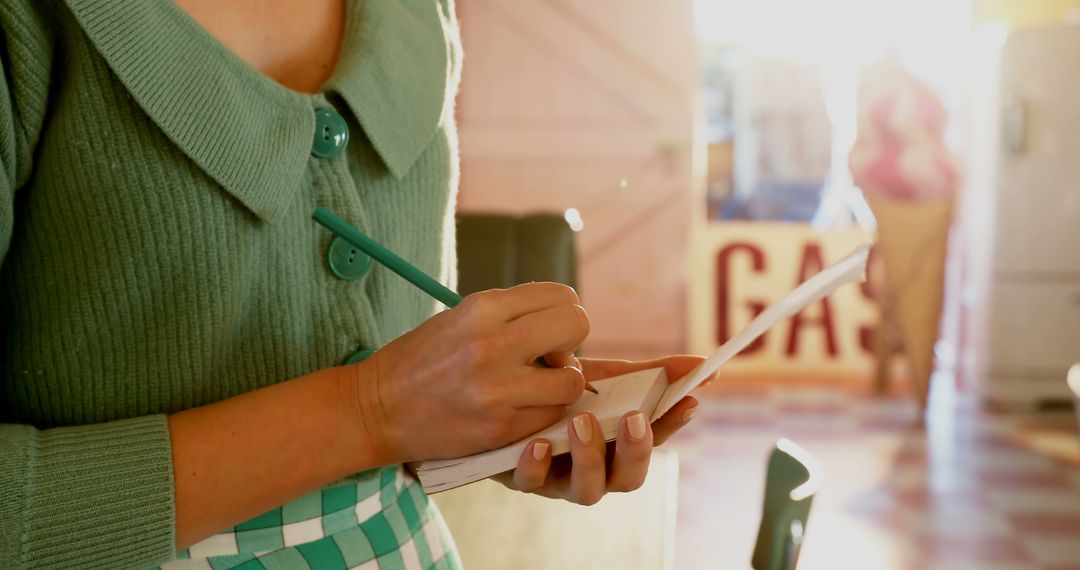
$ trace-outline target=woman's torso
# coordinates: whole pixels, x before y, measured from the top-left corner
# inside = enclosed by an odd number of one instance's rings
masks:
[[[32,149],[32,164],[20,163],[11,238],[0,274],[0,421],[46,428],[102,422],[196,407],[337,364],[359,352],[379,347],[431,316],[436,304],[378,266],[354,275],[331,268],[333,238],[309,219],[316,206],[328,207],[428,272],[450,282],[454,268],[452,229],[458,158],[451,113],[459,60],[451,7],[431,0],[350,4],[336,72],[321,92],[306,96],[274,82],[226,49],[177,6],[156,0],[44,2],[38,10],[53,32],[30,39],[41,44],[40,82],[26,81],[13,96],[40,99],[41,113],[25,115],[25,146]],[[330,155],[313,155],[315,130],[326,125],[316,112],[328,108],[348,126],[350,142]],[[374,477],[395,479],[393,498],[379,485],[380,508],[404,495],[421,502],[398,467]],[[371,485],[371,474],[352,491],[359,517],[362,485]]]

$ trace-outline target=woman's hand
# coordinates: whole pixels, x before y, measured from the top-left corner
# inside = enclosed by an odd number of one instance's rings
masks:
[[[533,283],[502,290],[487,291],[468,296],[458,307],[441,313],[391,343],[352,370],[345,378],[353,383],[359,419],[376,444],[395,462],[456,457],[496,448],[531,434],[563,417],[566,406],[581,397],[585,381],[573,352],[589,333],[589,320],[573,288],[553,283]],[[538,367],[533,362],[542,356],[552,368]]]
[[[622,416],[616,441],[610,444],[604,443],[598,421],[589,413],[581,414],[568,423],[571,454],[552,458],[550,443],[542,439],[532,440],[521,456],[516,470],[493,477],[509,488],[586,505],[596,504],[607,492],[627,492],[639,488],[645,480],[653,446],[659,445],[690,421],[698,405],[697,399],[688,396],[679,401],[673,408],[651,425],[643,413],[635,411]],[[670,383],[681,378],[705,359],[693,356],[674,356],[656,360],[636,362],[613,360],[580,360],[587,381],[602,379],[651,368],[665,367]]]

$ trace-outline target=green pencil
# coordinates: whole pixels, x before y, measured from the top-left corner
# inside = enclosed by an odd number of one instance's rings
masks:
[[[318,207],[312,216],[315,221],[346,241],[421,290],[450,308],[457,306],[463,300],[462,296],[446,287],[439,282],[342,219],[323,207]],[[596,389],[587,383],[586,388],[589,392],[598,393]],[[542,358],[537,360],[538,365],[548,367]]]
[[[457,306],[462,300],[462,296],[446,287],[439,282],[348,223],[325,208],[318,207],[312,216],[315,221],[397,274],[449,308]]]

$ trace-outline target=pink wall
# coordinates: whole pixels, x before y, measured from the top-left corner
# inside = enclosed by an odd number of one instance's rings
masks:
[[[458,107],[462,162],[461,210],[515,212],[580,210],[585,224],[579,235],[580,286],[594,329],[584,349],[592,355],[638,358],[685,351],[687,250],[692,207],[694,132],[698,78],[692,0],[513,0],[458,0],[465,52],[464,76]]]

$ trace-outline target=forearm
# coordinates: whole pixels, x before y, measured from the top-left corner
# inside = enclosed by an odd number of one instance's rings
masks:
[[[175,485],[176,517],[176,547],[180,550],[206,537],[254,517],[352,473],[397,462],[383,446],[376,445],[362,422],[355,383],[365,370],[352,366],[325,370],[212,404],[173,414],[169,418]]]

